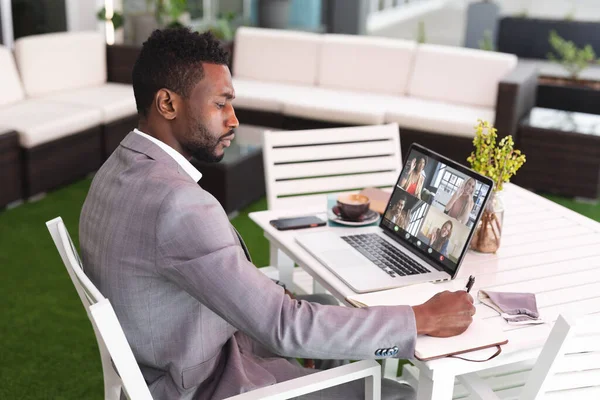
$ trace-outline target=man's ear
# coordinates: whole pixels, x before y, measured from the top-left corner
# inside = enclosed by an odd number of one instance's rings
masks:
[[[158,90],[155,96],[155,106],[157,110],[165,119],[169,120],[173,120],[177,116],[178,102],[178,95],[170,90],[164,88],[159,90]]]

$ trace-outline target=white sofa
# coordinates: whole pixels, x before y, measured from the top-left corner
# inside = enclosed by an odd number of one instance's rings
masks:
[[[516,120],[532,107],[535,100],[535,70],[517,71],[517,56],[470,49],[415,43],[411,41],[365,36],[308,33],[244,27],[237,30],[234,47],[233,66],[233,82],[236,95],[234,103],[240,121],[290,130],[329,126],[398,123],[404,152],[414,140],[464,162],[470,151],[477,118],[495,122],[501,134],[514,134]],[[459,150],[453,153],[449,147],[459,146]],[[498,113],[499,102],[505,108]]]
[[[136,126],[137,115],[132,85],[107,82],[106,44],[101,34],[94,32],[40,34],[16,40],[14,55],[10,49],[0,46],[0,86],[4,89],[0,94],[0,124],[17,132],[22,150],[23,178],[26,197],[66,184],[97,169],[107,155],[106,139],[112,135],[121,135]]]

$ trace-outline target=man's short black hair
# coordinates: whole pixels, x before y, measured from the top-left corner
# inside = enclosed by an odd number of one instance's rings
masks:
[[[224,65],[228,64],[229,54],[220,46],[220,42],[209,32],[201,33],[193,32],[188,28],[172,28],[161,30],[155,30],[144,44],[133,69],[132,78],[137,110],[140,115],[146,116],[157,91],[163,88],[169,89],[187,99],[195,84],[204,77],[203,62]]]

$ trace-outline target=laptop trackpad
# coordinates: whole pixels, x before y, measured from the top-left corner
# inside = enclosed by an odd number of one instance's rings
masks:
[[[351,249],[338,250],[334,250],[324,251],[322,254],[323,261],[328,265],[338,268],[344,267],[345,268],[360,267],[366,265],[370,265],[371,262],[354,249],[350,248]]]

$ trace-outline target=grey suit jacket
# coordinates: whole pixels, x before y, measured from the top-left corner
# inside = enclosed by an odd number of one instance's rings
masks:
[[[222,398],[300,376],[311,372],[274,354],[321,359],[357,359],[382,358],[374,353],[379,349],[399,347],[398,357],[411,357],[414,353],[416,330],[413,310],[406,306],[359,309],[321,305],[292,299],[279,287],[262,274],[247,258],[235,232],[219,202],[189,177],[173,159],[154,143],[131,132],[96,174],[81,213],[80,226],[80,242],[85,272],[112,303],[139,365],[155,399],[205,399]]]

